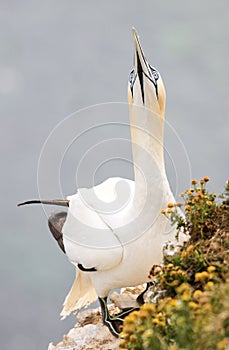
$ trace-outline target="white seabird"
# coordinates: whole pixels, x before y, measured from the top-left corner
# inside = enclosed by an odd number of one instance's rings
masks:
[[[61,316],[65,317],[74,311],[93,302],[98,298],[102,309],[103,323],[107,325],[112,333],[117,336],[120,331],[119,327],[123,317],[131,311],[125,309],[121,314],[112,317],[108,312],[107,299],[110,291],[116,288],[134,286],[145,283],[149,286],[149,272],[153,265],[162,263],[162,246],[168,241],[175,241],[176,228],[171,226],[166,217],[161,213],[161,209],[165,208],[169,202],[175,201],[168,182],[165,170],[163,145],[164,119],[166,95],[164,85],[160,73],[148,63],[142,50],[136,30],[133,28],[134,52],[134,67],[129,76],[128,89],[128,97],[132,147],[135,175],[134,181],[117,177],[108,179],[102,183],[90,189],[78,189],[77,193],[64,200],[45,201],[41,200],[24,202],[18,205],[36,203],[53,204],[67,206],[68,212],[60,212],[52,214],[49,219],[49,227],[59,245],[76,268],[76,277],[73,285],[65,300]],[[137,301],[142,302],[142,294]]]

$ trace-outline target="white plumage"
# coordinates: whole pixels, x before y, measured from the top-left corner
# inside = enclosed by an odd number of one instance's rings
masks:
[[[142,284],[149,281],[148,275],[153,265],[162,263],[162,247],[168,241],[175,241],[176,230],[161,212],[161,209],[166,208],[169,202],[175,202],[167,178],[164,163],[163,145],[165,98],[165,90],[162,79],[158,71],[147,63],[136,32],[133,28],[134,44],[134,68],[130,74],[128,86],[128,96],[132,147],[135,175],[134,181],[120,178],[110,178],[95,187],[79,189],[76,194],[70,196],[62,203],[69,206],[67,216],[64,224],[57,233],[54,226],[54,236],[58,241],[63,238],[63,249],[71,262],[76,266],[76,279],[65,301],[61,316],[65,317],[73,311],[91,303],[98,297],[102,307],[104,323],[108,326],[113,334],[117,335],[119,331],[114,318],[110,318],[106,305],[106,298],[112,289]],[[180,243],[185,238],[180,237]],[[61,201],[56,201],[59,206]],[[121,315],[116,320],[121,320]]]
[[[166,207],[168,202],[175,202],[171,192],[166,177],[160,182],[161,189],[154,197],[160,204],[154,212],[153,202],[146,212],[140,213],[144,210],[145,198],[143,194],[140,201],[134,196],[135,188],[135,183],[130,180],[125,180],[130,188],[132,198],[125,208],[114,214],[105,214],[88,207],[81,197],[80,192],[72,196],[68,197],[69,203],[69,209],[67,218],[63,228],[64,245],[66,250],[66,253],[72,263],[76,265],[81,264],[86,268],[95,267],[97,271],[89,272],[84,272],[77,269],[76,284],[80,284],[82,291],[68,295],[61,315],[65,316],[79,308],[94,301],[98,296],[103,297],[107,296],[110,290],[123,287],[139,285],[148,281],[148,274],[153,265],[162,262],[162,250],[163,244],[167,241],[175,239],[175,228],[171,228],[169,222],[160,212],[161,209]],[[115,193],[115,185],[124,179],[116,178],[111,178],[96,187],[97,194],[103,195],[106,188],[106,199],[114,199]],[[68,304],[71,298],[75,299],[70,308]],[[84,283],[89,297],[85,298]],[[163,200],[160,199],[163,191]],[[85,224],[88,220],[88,226]]]

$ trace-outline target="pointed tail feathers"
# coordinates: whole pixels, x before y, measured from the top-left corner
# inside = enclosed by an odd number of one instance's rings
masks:
[[[65,299],[63,306],[63,308],[60,315],[62,320],[63,319],[67,317],[66,316],[70,315],[70,314],[75,312],[81,308],[88,305],[92,303],[97,299],[97,295],[94,287],[89,276],[81,271],[77,269],[76,270],[76,277],[71,289]]]

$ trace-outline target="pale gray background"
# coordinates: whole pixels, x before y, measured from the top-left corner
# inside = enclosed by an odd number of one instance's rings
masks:
[[[45,350],[50,341],[58,341],[74,322],[72,317],[60,323],[59,316],[61,305],[74,277],[74,270],[57,246],[48,232],[46,218],[41,207],[16,208],[16,202],[38,196],[36,179],[38,158],[43,144],[51,130],[70,113],[80,108],[98,103],[112,101],[126,102],[126,84],[133,57],[131,27],[135,26],[138,30],[144,50],[151,64],[158,68],[162,74],[167,88],[167,119],[177,131],[188,152],[193,177],[210,176],[212,180],[211,189],[220,192],[228,175],[228,143],[229,121],[228,117],[229,27],[229,6],[227,0],[215,1],[133,1],[128,0],[98,1],[57,0],[53,1],[21,1],[1,0],[0,5],[0,67],[1,163],[1,224],[0,269],[1,276],[0,301],[1,312],[0,329],[0,349]],[[75,191],[75,183],[69,183],[64,189],[64,195]],[[117,167],[107,167],[107,176],[118,175]],[[125,175],[125,168],[120,167],[120,175]],[[47,184],[53,180],[47,175]],[[128,169],[126,177],[132,173]],[[170,142],[168,134],[166,142]]]

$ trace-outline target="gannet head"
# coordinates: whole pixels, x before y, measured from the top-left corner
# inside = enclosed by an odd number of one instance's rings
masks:
[[[134,105],[141,106],[150,110],[160,116],[164,117],[166,95],[164,86],[163,81],[158,70],[151,66],[147,61],[144,54],[140,44],[139,38],[135,28],[132,29],[134,44],[134,67],[130,73],[128,85],[128,101],[130,105]]]

